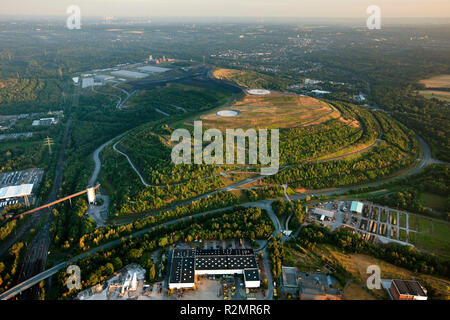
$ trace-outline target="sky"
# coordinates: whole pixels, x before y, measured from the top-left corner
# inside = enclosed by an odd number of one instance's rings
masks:
[[[378,5],[381,9],[382,16],[387,18],[408,17],[450,17],[450,0],[445,0],[0,0],[0,15],[25,16],[23,15],[58,16],[67,15],[66,10],[69,5],[76,5],[80,7],[82,16],[88,16],[140,17],[265,17],[293,17],[316,18],[362,18],[367,17],[366,10],[370,5]]]

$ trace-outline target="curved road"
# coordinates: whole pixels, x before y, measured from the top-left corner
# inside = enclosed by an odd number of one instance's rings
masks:
[[[104,148],[115,140],[122,137],[122,136],[126,134],[126,132],[125,132],[111,139],[103,144],[93,152],[93,160],[95,164],[94,170],[92,175],[89,181],[89,185],[93,186],[96,182],[101,168],[101,161],[99,157],[99,155]]]

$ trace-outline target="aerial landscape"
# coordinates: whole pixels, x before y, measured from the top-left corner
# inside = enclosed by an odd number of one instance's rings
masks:
[[[13,5],[1,4],[0,24],[0,299],[13,301],[34,300],[144,300],[148,303],[181,302],[180,314],[198,315],[202,310],[189,306],[188,301],[259,302],[258,307],[239,310],[242,314],[265,315],[280,299],[301,304],[303,300],[450,300],[450,10],[445,2],[431,1],[440,14],[433,19],[394,19],[397,10],[376,26],[364,4],[351,19],[316,17],[316,10],[307,18],[286,18],[246,14],[249,4],[242,4],[242,18],[204,13],[202,18],[189,14],[171,16],[158,5],[159,16],[131,10],[129,15],[108,12],[85,1],[73,6],[46,0],[41,8],[20,14]],[[285,6],[294,8],[296,1],[286,1]]]

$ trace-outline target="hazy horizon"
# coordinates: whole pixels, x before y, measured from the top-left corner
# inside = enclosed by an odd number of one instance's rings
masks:
[[[219,0],[17,0],[13,2],[0,3],[0,16],[67,16],[66,10],[69,5],[78,5],[84,17],[93,17],[112,16],[120,18],[129,17],[146,17],[150,19],[168,17],[178,18],[187,17],[191,18],[200,17],[216,17],[287,18],[306,18],[310,19],[331,18],[335,19],[354,18],[367,18],[366,8],[372,5],[378,5],[381,9],[383,18],[448,18],[450,14],[450,1],[446,0],[346,0],[317,0],[313,3],[306,3],[300,0],[229,0],[225,1]]]

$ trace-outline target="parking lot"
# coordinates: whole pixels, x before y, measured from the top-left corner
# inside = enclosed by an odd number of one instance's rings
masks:
[[[4,173],[0,173],[0,189],[5,187],[12,186],[16,186],[24,184],[33,184],[33,188],[32,192],[35,194],[38,188],[39,184],[42,179],[44,173],[43,169],[29,169],[29,170],[6,172]],[[22,198],[18,199],[6,199],[0,200],[0,212],[2,212],[5,207],[13,205],[20,203],[25,206],[25,200]],[[36,200],[34,195],[27,199],[32,203]]]
[[[28,138],[32,136],[34,134],[31,132],[25,132],[21,133],[17,133],[5,134],[0,134],[0,140],[9,139],[16,139],[22,137]]]
[[[25,184],[34,184],[34,193],[38,186],[38,185],[42,178],[44,172],[43,169],[28,169],[28,170],[0,173],[0,189],[7,186],[11,186]]]

